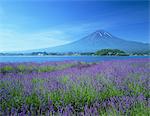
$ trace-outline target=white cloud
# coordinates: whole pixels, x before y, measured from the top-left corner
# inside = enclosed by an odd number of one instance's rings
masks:
[[[49,47],[60,45],[64,44],[69,42],[69,41],[64,39],[64,36],[62,32],[55,31],[47,32],[38,32],[30,34],[28,33],[29,34],[23,33],[19,33],[15,31],[9,30],[0,30],[0,51],[11,51],[20,50],[35,49]]]
[[[12,51],[23,50],[36,49],[50,47],[61,45],[74,41],[80,39],[85,36],[94,31],[98,29],[106,29],[110,27],[110,25],[108,25],[102,22],[97,23],[97,22],[93,23],[69,25],[66,25],[53,28],[45,29],[43,29],[43,30],[30,33],[24,33],[15,28],[4,29],[0,29],[0,51]]]

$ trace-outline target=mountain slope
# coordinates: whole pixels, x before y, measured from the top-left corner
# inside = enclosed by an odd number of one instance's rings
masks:
[[[144,52],[149,50],[150,46],[150,44],[141,43],[139,42],[127,41],[116,37],[107,32],[102,30],[99,30],[95,32],[77,41],[67,44],[59,46],[42,49],[34,50],[32,50],[36,52],[38,51],[55,52],[94,52],[101,49],[108,49],[106,48],[113,49],[118,49],[123,50],[129,53],[136,52]]]

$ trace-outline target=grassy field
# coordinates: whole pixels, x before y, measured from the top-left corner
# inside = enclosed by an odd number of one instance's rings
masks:
[[[96,115],[109,116],[127,115],[130,116],[146,116],[150,115],[150,93],[149,95],[150,83],[149,79],[150,75],[150,59],[133,59],[135,60],[111,61],[107,61],[96,63],[89,63],[73,61],[56,62],[36,63],[0,63],[0,114],[5,116],[9,115],[13,116],[20,115],[44,115],[49,116],[53,115],[78,116],[98,116]]]

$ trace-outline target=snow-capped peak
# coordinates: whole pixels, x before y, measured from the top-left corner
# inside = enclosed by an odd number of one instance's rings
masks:
[[[103,30],[99,30],[95,32],[94,31],[94,36],[95,34],[101,37],[111,37],[113,36],[109,33]]]
[[[106,35],[110,37],[112,37],[112,35],[110,33],[106,32],[104,32],[104,35]]]

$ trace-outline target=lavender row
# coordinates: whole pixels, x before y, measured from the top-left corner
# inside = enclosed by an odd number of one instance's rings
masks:
[[[36,63],[1,63],[0,66],[1,71],[0,76],[0,114],[3,115],[69,115],[79,115],[83,116],[94,115],[132,115],[139,114],[148,115],[150,106],[150,98],[149,94],[150,84],[149,80],[150,74],[150,59],[131,59],[133,60],[115,61],[108,61],[93,63],[88,63],[73,61],[58,62]],[[55,69],[48,68],[46,67],[52,67]]]

